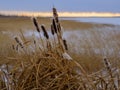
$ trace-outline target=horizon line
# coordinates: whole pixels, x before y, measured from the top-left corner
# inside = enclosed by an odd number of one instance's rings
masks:
[[[120,13],[106,12],[58,12],[59,17],[120,17]],[[52,17],[53,13],[52,15],[52,12],[43,12],[29,11],[0,11],[1,16],[2,15],[11,16],[19,16],[34,17]]]

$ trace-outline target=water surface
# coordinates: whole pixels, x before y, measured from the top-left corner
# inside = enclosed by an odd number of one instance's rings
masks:
[[[120,18],[116,17],[117,18],[60,18],[63,20],[72,20],[80,22],[87,22],[96,23],[105,24],[109,24],[120,25]]]

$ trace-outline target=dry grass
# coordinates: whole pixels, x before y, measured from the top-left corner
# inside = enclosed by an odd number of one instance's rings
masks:
[[[31,23],[31,18],[27,17],[3,17],[5,18],[1,17],[0,18],[0,31],[12,31],[16,32],[21,29],[24,30],[31,30],[35,29],[33,27],[32,21]],[[99,27],[108,26],[112,27],[115,25],[100,24],[95,24],[83,22],[78,22],[71,20],[61,20],[61,23],[65,30],[74,30],[85,29],[89,29],[95,27]],[[39,17],[37,19],[39,24],[44,24],[46,25],[46,29],[50,29],[51,19],[52,18],[49,18],[45,17],[47,18]]]
[[[63,39],[62,34],[61,24],[59,21],[56,9],[54,7],[53,10],[53,17],[54,15],[52,22],[52,30],[53,40],[51,40],[48,34],[46,27],[43,25],[39,26],[39,20],[33,18],[33,23],[31,22],[35,27],[39,35],[39,38],[33,37],[32,39],[28,39],[24,36],[22,32],[21,31],[22,36],[15,37],[15,40],[13,41],[7,36],[4,41],[4,39],[0,39],[2,43],[5,41],[8,42],[6,47],[4,44],[1,47],[2,52],[0,52],[0,58],[1,60],[5,60],[5,62],[1,62],[0,73],[1,77],[0,82],[0,89],[3,90],[119,90],[120,88],[120,78],[119,76],[120,74],[118,65],[115,66],[111,64],[115,62],[110,60],[116,56],[108,58],[103,58],[104,54],[95,54],[94,51],[91,46],[90,39],[84,40],[83,38],[84,44],[83,42],[80,46],[85,49],[85,53],[73,53],[75,49],[73,48],[75,44],[72,47],[72,43],[67,44],[67,40]],[[91,40],[96,40],[91,42],[95,44],[94,46],[98,48],[102,48],[102,46],[108,44],[104,42],[104,45],[97,40],[102,40],[98,38],[102,35],[95,32],[89,31],[88,32],[92,33],[96,36],[95,37],[93,36]],[[44,34],[44,38],[40,35]],[[116,37],[119,37],[119,35],[116,35]],[[79,50],[80,47],[76,48]],[[4,37],[5,36],[0,36],[0,37]],[[99,53],[103,53],[102,51]],[[116,49],[117,50],[118,46]],[[81,55],[76,55],[79,54]]]
[[[81,65],[85,65],[84,66],[88,72],[91,72],[99,70],[103,67],[103,60],[102,62],[103,57],[106,57],[110,59],[114,66],[119,66],[120,61],[119,54],[119,47],[120,49],[119,43],[120,37],[118,37],[120,34],[119,27],[118,30],[114,30],[114,27],[113,29],[112,27],[113,30],[106,30],[106,28],[101,28],[103,29],[97,30],[100,28],[96,28],[96,29],[80,31],[79,32],[77,30],[77,34],[78,33],[80,34],[78,35],[73,32],[74,34],[75,35],[71,34],[72,35],[68,36],[69,40],[68,38],[69,47],[69,51],[74,58],[75,60],[77,57],[77,61],[80,62]],[[75,52],[77,53],[74,53]]]

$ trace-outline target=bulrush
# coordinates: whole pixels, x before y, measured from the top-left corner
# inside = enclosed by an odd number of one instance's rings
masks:
[[[53,7],[53,16],[58,16],[57,11],[55,7]]]
[[[57,28],[58,32],[62,37],[62,35],[61,32],[62,34],[61,27],[60,23],[57,23]]]
[[[51,32],[53,36],[55,32],[54,29],[53,25],[51,23]]]
[[[38,23],[35,17],[33,17],[33,22],[35,26],[37,31],[40,32],[40,30],[38,24]]]
[[[106,59],[108,58],[104,58],[104,62],[107,69],[107,70],[111,72],[111,67],[110,62]]]
[[[24,48],[22,40],[21,41],[20,37],[15,37],[15,40],[21,48]]]
[[[61,26],[59,22],[57,11],[57,9],[53,7],[53,14],[56,24],[58,32],[60,33],[61,29]]]
[[[68,50],[67,42],[64,38],[63,41],[63,45],[64,43],[65,50]]]
[[[43,30],[44,36],[47,38],[45,39],[49,39],[49,36],[46,30],[44,25],[41,25],[41,29]]]
[[[56,24],[54,19],[53,18],[52,22],[55,33],[57,33],[57,29]]]
[[[57,23],[59,22],[58,17],[57,11],[56,8],[53,7],[53,15]]]

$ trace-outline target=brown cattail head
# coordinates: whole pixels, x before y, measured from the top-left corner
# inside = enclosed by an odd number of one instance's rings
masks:
[[[45,39],[49,39],[49,36],[46,30],[44,25],[41,25],[41,29],[43,30],[44,36],[47,38]]]
[[[21,48],[24,48],[23,43],[21,39],[17,37],[15,37],[15,41],[19,44],[17,45],[20,45]]]
[[[53,25],[51,23],[51,32],[53,36],[55,32]]]
[[[64,38],[63,41],[63,45],[64,43],[65,50],[68,50],[67,42]]]
[[[57,10],[54,6],[53,8],[53,15],[54,17],[58,17]]]
[[[111,64],[110,66],[110,63],[107,58],[104,58],[104,62],[106,67],[109,68],[110,68]]]
[[[19,41],[18,37],[15,37],[15,40],[18,44],[19,42]]]
[[[40,31],[37,20],[35,20],[37,19],[33,17],[33,22],[35,26],[37,31],[40,32]]]
[[[34,40],[34,44],[36,44],[36,40]]]
[[[57,10],[54,6],[53,9],[53,15],[57,23],[59,22],[58,17]]]
[[[57,23],[57,28],[59,33],[61,33],[61,27],[60,23]]]
[[[54,32],[57,33],[57,29],[55,20],[53,18],[52,23],[54,30]]]

